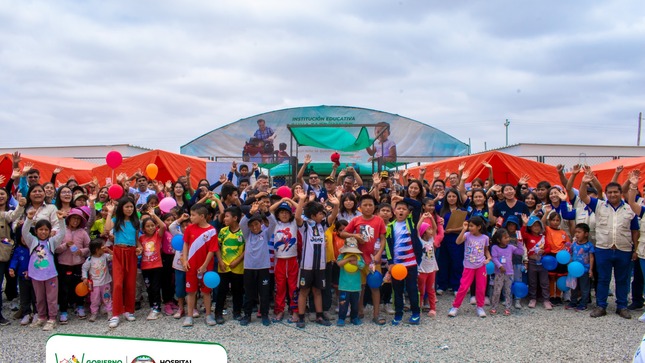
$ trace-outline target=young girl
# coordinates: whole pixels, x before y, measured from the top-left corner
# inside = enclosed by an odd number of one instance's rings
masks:
[[[465,250],[463,262],[463,272],[458,291],[448,314],[449,317],[455,317],[462,302],[474,279],[476,284],[477,315],[482,318],[487,317],[483,307],[485,302],[484,298],[486,285],[486,265],[490,260],[490,254],[488,249],[489,239],[485,232],[486,226],[484,220],[480,217],[474,217],[464,223],[461,232],[457,238],[456,242],[457,246],[465,243]]]
[[[163,308],[164,314],[170,316],[174,314],[176,309],[178,308],[175,302],[174,297],[175,288],[174,283],[174,271],[172,265],[175,251],[172,246],[172,238],[173,236],[169,229],[175,218],[172,213],[164,213],[161,218],[166,228],[162,240],[161,256],[163,269],[161,279],[161,285]]]
[[[147,216],[142,219],[141,224],[142,233],[139,237],[139,242],[143,249],[141,264],[141,268],[147,290],[148,297],[151,310],[147,317],[147,320],[154,320],[158,319],[161,313],[161,283],[163,271],[163,265],[161,255],[162,239],[166,229],[166,225],[155,213],[153,207],[148,206]]]
[[[35,231],[35,236],[31,234],[30,230],[33,224],[33,219],[36,214],[36,210],[32,209],[27,212],[27,218],[22,228],[22,236],[30,251],[30,257],[28,271],[28,275],[31,279],[35,294],[38,314],[38,318],[33,321],[31,327],[38,327],[43,326],[43,330],[50,331],[54,329],[58,312],[58,282],[57,273],[54,262],[54,251],[63,240],[66,232],[64,217],[64,212],[58,210],[57,214],[59,229],[60,231],[50,238],[52,230],[52,225],[48,220],[42,219],[37,222],[34,227]]]
[[[495,265],[495,272],[494,289],[492,299],[492,304],[490,312],[493,315],[497,314],[497,307],[499,303],[502,287],[504,290],[505,306],[504,315],[510,315],[510,309],[512,300],[511,293],[511,285],[513,281],[514,271],[512,260],[513,255],[523,255],[524,249],[522,242],[518,242],[518,246],[509,245],[510,239],[509,232],[504,228],[499,228],[492,237],[493,246],[491,249],[491,256],[492,260]]]
[[[503,228],[507,230],[510,239],[509,244],[516,247],[523,245],[522,233],[520,231],[520,224],[519,219],[513,215],[508,217],[503,224]],[[525,248],[523,255],[515,254],[512,255],[513,274],[513,282],[519,282],[523,281],[523,276],[526,272],[524,267],[528,260],[526,252]],[[514,305],[516,309],[521,309],[520,299],[516,298],[514,301]]]
[[[78,296],[75,292],[75,288],[81,281],[81,274],[82,266],[90,252],[89,247],[90,238],[85,228],[86,220],[81,210],[77,208],[72,208],[66,218],[67,225],[67,229],[65,237],[63,241],[55,250],[57,254],[59,278],[59,305],[60,315],[59,320],[62,325],[67,324],[68,320],[68,307],[71,303],[76,306],[76,312],[79,319],[85,319],[84,298]]]
[[[225,269],[218,268],[221,280],[217,293],[215,312],[215,320],[217,324],[223,324],[225,321],[223,315],[223,311],[230,285],[230,291],[232,295],[233,309],[233,319],[238,321],[241,317],[244,291],[244,258],[245,240],[239,224],[242,216],[240,208],[236,206],[226,208],[222,218],[225,227],[219,230],[218,238],[221,248],[221,255]]]
[[[137,255],[141,254],[142,248],[137,237],[140,223],[132,200],[128,198],[119,199],[116,209],[113,202],[108,204],[108,214],[106,219],[105,230],[114,232],[113,261],[113,315],[108,326],[115,329],[120,321],[120,314],[127,320],[132,321],[136,320],[134,313],[137,266]],[[117,211],[114,218],[111,216]]]
[[[434,240],[434,232],[435,230],[433,225],[424,222],[420,224],[418,231],[420,239],[423,245],[423,253],[421,262],[419,266],[418,284],[419,288],[419,296],[423,299],[426,293],[428,294],[429,309],[428,316],[431,317],[436,317],[436,297],[434,285],[435,285],[436,272],[438,269],[438,265],[436,261],[435,252],[436,244]],[[422,217],[424,220],[432,218],[431,214],[426,212]]]
[[[384,311],[388,314],[392,315],[396,313],[391,302],[392,298],[392,289],[391,278],[387,266],[387,250],[384,248],[381,258],[381,271],[386,271],[380,290],[381,296],[381,305],[384,305]],[[391,204],[387,203],[383,203],[378,205],[378,215],[386,225],[393,221],[394,216]]]
[[[109,271],[109,263],[112,259],[112,252],[108,247],[104,246],[105,240],[100,237],[91,241],[89,246],[90,252],[90,257],[86,260],[82,266],[82,281],[87,285],[90,290],[90,322],[95,322],[100,311],[102,302],[108,315],[108,319],[112,319],[112,297],[111,286],[112,278]]]
[[[545,209],[546,213],[542,218],[542,222],[547,225],[545,235],[546,246],[545,251],[548,254],[554,256],[561,250],[569,250],[571,245],[569,236],[565,231],[561,229],[562,219],[559,213],[551,208],[551,205],[547,205]],[[559,263],[557,267],[549,276],[549,289],[551,298],[550,300],[553,305],[558,305],[562,304],[562,299],[561,292],[556,285],[556,281],[559,276],[563,276],[567,274],[567,266]]]
[[[344,193],[341,198],[340,213],[339,211],[338,219],[347,220],[345,221],[349,222],[354,218],[361,215],[360,211],[358,211],[357,199],[355,193]]]
[[[285,300],[288,292],[290,303],[289,309],[292,315],[292,321],[297,317],[297,302],[294,297],[297,290],[297,279],[299,270],[298,257],[298,228],[291,208],[297,205],[289,198],[284,198],[271,206],[270,211],[274,213],[277,220],[277,223],[271,239],[275,255],[275,273],[274,271],[276,290],[274,308],[274,312],[276,316],[276,321],[280,321],[284,318]]]
[[[177,298],[177,310],[174,314],[172,318],[179,319],[184,316],[184,311],[186,292],[186,270],[181,262],[182,250],[175,250],[174,257],[172,264],[172,268],[174,269],[175,285],[175,295]],[[183,236],[184,232],[190,221],[188,214],[184,213],[170,225],[168,229],[174,238],[176,235]],[[194,311],[194,318],[199,316],[198,312]]]
[[[544,306],[546,310],[551,310],[552,306],[549,300],[549,284],[548,271],[541,265],[541,259],[544,252],[546,243],[543,233],[543,226],[541,220],[536,216],[529,217],[523,214],[522,218],[524,226],[521,227],[522,240],[524,241],[528,257],[529,301],[528,308],[535,308],[537,300],[537,296],[538,280],[540,287]]]

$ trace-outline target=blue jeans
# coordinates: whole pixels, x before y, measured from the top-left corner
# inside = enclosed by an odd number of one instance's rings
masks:
[[[339,320],[345,320],[348,311],[351,305],[350,319],[353,320],[358,317],[359,301],[360,295],[360,291],[340,291],[339,296]]]
[[[418,285],[417,281],[418,275],[418,266],[408,266],[407,268],[408,274],[404,280],[400,280],[392,279],[392,286],[394,291],[395,313],[395,319],[401,319],[403,315],[404,303],[404,289],[407,291],[410,302],[410,307],[413,314],[420,315]]]
[[[613,270],[615,282],[615,291],[617,309],[623,309],[627,307],[627,298],[629,287],[629,275],[632,253],[618,250],[596,248],[595,253],[595,258],[598,274],[598,284],[596,294],[596,305],[604,309],[607,309],[607,301],[609,286]]]

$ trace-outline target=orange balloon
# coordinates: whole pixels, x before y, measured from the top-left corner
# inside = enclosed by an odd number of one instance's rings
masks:
[[[89,290],[86,284],[82,282],[78,284],[75,289],[76,294],[80,297],[82,297],[86,296],[89,292]]]
[[[401,264],[397,264],[392,267],[391,272],[392,277],[397,280],[402,280],[406,278],[408,272],[406,267]]]
[[[156,164],[152,163],[150,164],[148,164],[146,168],[146,173],[150,179],[155,179],[158,173],[158,168]]]

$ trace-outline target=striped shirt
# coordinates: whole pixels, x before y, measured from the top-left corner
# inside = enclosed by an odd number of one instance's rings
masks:
[[[217,234],[216,230],[211,226],[204,228],[202,228],[194,224],[192,224],[186,227],[184,235],[184,243],[188,245],[188,254],[187,258],[190,265],[194,268],[199,268],[204,263],[209,252],[217,252],[219,249]]]
[[[417,266],[416,257],[414,253],[410,231],[408,230],[406,221],[400,222],[394,222],[394,249],[393,260],[395,264],[401,264],[405,266]]]
[[[302,256],[300,265],[303,270],[324,270],[326,265],[325,231],[325,227],[321,224],[315,222],[311,220],[305,220],[302,226],[298,227],[302,236],[303,244]]]

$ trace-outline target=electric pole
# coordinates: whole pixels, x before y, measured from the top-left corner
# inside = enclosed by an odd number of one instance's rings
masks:
[[[504,125],[506,129],[506,146],[510,145],[509,144],[508,139],[508,128],[510,124],[510,122],[507,118],[504,124]]]

